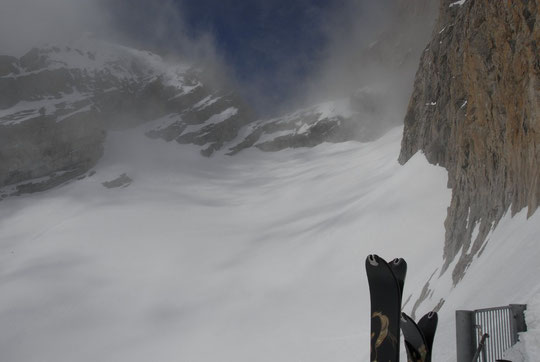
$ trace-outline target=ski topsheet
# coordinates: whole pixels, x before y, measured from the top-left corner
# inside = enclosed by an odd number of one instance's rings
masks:
[[[428,354],[425,338],[423,334],[418,327],[414,320],[404,313],[402,313],[401,322],[401,329],[403,332],[408,359],[409,362],[425,362]]]
[[[432,354],[433,348],[433,344],[435,333],[437,328],[438,320],[438,316],[436,312],[430,312],[423,316],[418,323],[418,326],[424,336],[427,350],[428,351],[428,355],[426,360],[427,362],[431,361]]]
[[[432,348],[435,333],[438,321],[437,313],[431,312],[422,317],[417,325],[409,316],[402,312],[401,327],[404,336],[406,349],[409,362],[431,362]]]
[[[396,278],[389,264],[383,259],[376,255],[370,255],[366,260],[366,269],[370,291],[371,307],[371,347],[370,360],[373,362],[399,362],[399,351],[401,300],[401,291],[400,284]]]
[[[407,264],[404,259],[400,258],[395,258],[389,265],[395,277],[399,287],[400,297],[400,301],[399,303],[401,307],[405,279],[407,271]]]

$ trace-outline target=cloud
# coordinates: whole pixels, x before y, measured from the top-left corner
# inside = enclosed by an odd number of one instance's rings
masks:
[[[395,123],[401,122],[410,94],[414,77],[421,53],[428,41],[435,18],[436,2],[425,0],[384,0],[375,2],[368,0],[346,0],[329,15],[327,21],[322,25],[328,42],[324,50],[324,55],[313,73],[304,86],[304,90],[298,94],[298,103],[308,104],[327,99],[355,96],[361,93],[365,96],[366,92],[384,103],[377,118],[390,120]]]
[[[388,79],[388,69],[380,69],[379,64],[370,64],[371,69],[367,66],[366,49],[392,24],[396,22],[395,9],[398,5],[398,0],[340,0],[330,3],[322,3],[312,0],[300,0],[288,6],[282,0],[275,0],[259,5],[254,28],[266,31],[257,36],[245,35],[248,51],[243,49],[241,55],[256,55],[240,62],[249,72],[243,72],[242,87],[248,90],[249,97],[264,112],[278,114],[321,101],[350,95],[367,84]]]
[[[203,33],[191,37],[187,33],[181,7],[176,1],[170,0],[150,1],[134,0],[3,0],[0,4],[0,54],[20,56],[33,47],[48,43],[60,43],[80,38],[84,33],[91,33],[98,38],[143,48],[163,53],[176,53],[192,59],[213,59],[217,58],[211,34]]]
[[[117,38],[122,42],[133,44],[161,53],[174,53],[183,55],[189,58],[214,58],[215,54],[212,35],[208,32],[197,34],[190,34],[189,29],[186,25],[184,13],[181,2],[170,0],[149,1],[143,0],[122,0],[110,1],[102,0],[103,6],[110,15],[111,21],[110,27],[113,32],[113,36]]]
[[[394,67],[399,62],[382,64],[379,59],[398,59],[403,49],[393,50],[394,43],[423,45],[422,36],[415,40],[413,32],[400,39],[387,39],[383,47],[377,46],[370,58],[366,56],[370,43],[380,39],[381,33],[390,28],[390,32],[409,34],[394,10],[405,3],[425,3],[433,0],[379,0],[339,0],[330,4],[311,0],[299,0],[293,4],[285,0],[255,0],[251,2],[235,1],[226,4],[212,0],[200,0],[197,4],[183,0],[3,0],[0,5],[0,54],[21,55],[32,47],[44,43],[63,42],[78,38],[85,32],[90,32],[103,39],[206,65],[207,69],[215,70],[210,77],[220,74],[225,75],[226,81],[237,85],[243,95],[263,113],[270,114],[282,113],[318,101],[350,95],[359,88],[375,83],[388,83],[387,88],[395,87],[397,80],[403,84],[396,93],[403,94],[400,105],[406,102],[417,59],[407,64],[409,68]]]
[[[45,42],[69,40],[74,37],[79,37],[86,32],[104,32],[108,27],[109,17],[99,2],[86,0],[3,0],[0,4],[0,53],[20,56],[32,47]]]

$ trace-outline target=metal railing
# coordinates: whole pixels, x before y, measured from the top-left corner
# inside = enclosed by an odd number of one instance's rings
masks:
[[[506,307],[500,307],[477,310],[474,315],[475,319],[475,326],[477,330],[476,337],[476,345],[478,346],[483,335],[486,334],[489,336],[485,341],[484,347],[477,361],[481,362],[494,361],[498,358],[502,358],[505,351],[517,342],[517,334],[514,333],[513,324],[514,320],[511,306]]]
[[[526,326],[524,316],[525,305],[515,305],[501,307],[482,309],[471,311],[456,311],[457,360],[459,362],[491,362],[503,357],[504,352],[518,341],[518,333],[526,330]]]

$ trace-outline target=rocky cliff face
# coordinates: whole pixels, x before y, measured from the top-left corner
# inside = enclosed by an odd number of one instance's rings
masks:
[[[442,272],[448,269],[451,262],[458,259],[453,272],[454,284],[459,281],[475,255],[481,253],[488,240],[489,232],[509,209],[514,214],[526,207],[530,216],[538,208],[540,200],[540,0],[497,1],[481,0],[441,0],[439,18],[430,42],[423,54],[406,116],[404,133],[399,161],[405,164],[417,151],[422,151],[430,162],[447,168],[449,173],[448,186],[454,190],[446,221],[445,262]]]
[[[230,89],[206,79],[202,71],[184,64],[168,64],[155,54],[89,39],[82,39],[73,44],[61,46],[50,46],[32,50],[20,58],[0,55],[0,187],[12,186],[0,192],[0,196],[42,190],[56,185],[88,171],[101,158],[106,132],[135,126],[145,122],[156,121],[160,124],[167,123],[169,132],[154,129],[148,134],[166,136],[169,140],[200,145],[202,154],[207,155],[222,147],[225,142],[235,138],[240,128],[253,120],[252,112]],[[219,122],[208,122],[212,117],[219,118]]]

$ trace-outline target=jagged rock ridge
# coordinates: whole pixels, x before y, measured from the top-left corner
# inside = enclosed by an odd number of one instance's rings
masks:
[[[386,103],[385,96],[372,89],[360,89],[352,96],[315,105],[274,119],[258,120],[251,110],[228,84],[211,79],[204,69],[182,64],[169,64],[155,54],[90,39],[83,39],[68,46],[50,46],[33,49],[20,58],[0,56],[0,187],[11,187],[0,190],[0,196],[45,190],[85,173],[101,158],[107,131],[134,127],[145,123],[146,136],[181,143],[199,145],[203,156],[209,156],[220,149],[231,155],[249,147],[256,147],[264,151],[277,151],[285,148],[310,147],[326,142],[340,142],[352,140],[368,141],[381,134],[388,122],[385,112]]]
[[[540,1],[534,0],[498,1],[478,0],[449,1],[442,0],[439,17],[430,42],[423,55],[416,77],[414,89],[406,115],[400,162],[405,163],[418,151],[424,152],[429,162],[448,168],[449,175],[448,186],[454,190],[445,225],[446,229],[443,274],[453,260],[459,258],[452,273],[455,284],[460,280],[473,257],[481,252],[487,241],[489,232],[510,208],[513,215],[527,206],[529,216],[539,207],[540,197]]]
[[[0,186],[15,185],[14,193],[46,189],[88,171],[102,155],[105,136],[108,130],[121,129],[162,118],[174,123],[182,130],[192,126],[191,132],[179,132],[171,137],[179,142],[189,142],[203,146],[202,153],[208,155],[236,136],[239,129],[253,119],[251,110],[229,88],[207,79],[201,69],[182,64],[168,64],[155,54],[85,38],[67,46],[51,46],[33,49],[20,58],[0,56]],[[204,124],[215,114],[225,114],[217,124]]]
[[[228,155],[233,155],[247,148],[254,147],[264,151],[279,151],[287,148],[312,147],[325,142],[338,143],[352,140],[367,142],[377,138],[389,127],[386,121],[384,109],[385,105],[384,95],[367,88],[358,90],[355,94],[347,98],[324,102],[275,118],[259,120],[245,126],[239,137],[240,141],[229,148]]]

